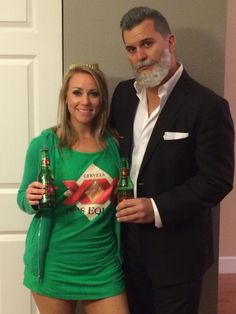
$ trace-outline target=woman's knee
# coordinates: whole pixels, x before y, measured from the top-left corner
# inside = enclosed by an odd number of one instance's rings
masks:
[[[128,304],[126,296],[126,294],[124,293],[118,295],[106,298],[95,300],[83,301],[82,303],[84,307],[86,314],[111,314],[109,313],[116,314],[129,314]]]
[[[33,292],[32,293],[33,297],[37,306],[39,310],[40,314],[75,314],[76,306],[77,301],[68,300],[64,300],[60,299],[52,298]]]

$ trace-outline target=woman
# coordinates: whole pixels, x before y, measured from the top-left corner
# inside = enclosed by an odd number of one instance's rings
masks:
[[[74,314],[76,310],[76,301],[80,299],[87,314],[129,314],[124,288],[123,277],[119,253],[119,226],[116,221],[115,214],[114,192],[117,185],[120,163],[118,151],[114,140],[107,130],[108,102],[108,94],[106,82],[102,72],[98,69],[87,66],[73,66],[66,75],[59,95],[59,121],[57,126],[42,132],[40,136],[33,139],[27,151],[23,181],[18,193],[18,201],[19,207],[29,214],[35,214],[29,229],[27,236],[24,260],[25,266],[24,285],[30,289],[41,314]],[[43,236],[40,231],[44,211],[37,208],[44,191],[44,186],[37,179],[40,149],[45,146],[49,146],[49,151],[52,169],[55,177],[56,195],[56,205],[54,209],[50,237],[47,242],[47,253],[43,262],[39,262],[37,250],[39,238]],[[44,276],[38,279],[39,267],[44,267]]]

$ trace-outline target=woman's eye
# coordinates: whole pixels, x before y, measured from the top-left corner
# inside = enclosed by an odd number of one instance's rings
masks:
[[[89,93],[90,96],[95,97],[99,97],[99,93],[97,91],[93,91]]]
[[[80,90],[75,90],[72,92],[74,94],[72,95],[79,96],[82,94]]]

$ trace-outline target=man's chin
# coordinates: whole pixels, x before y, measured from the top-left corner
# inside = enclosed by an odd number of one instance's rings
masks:
[[[160,80],[153,80],[149,81],[151,80],[140,79],[136,79],[136,81],[139,87],[142,88],[150,88],[158,86],[163,81],[159,79]]]

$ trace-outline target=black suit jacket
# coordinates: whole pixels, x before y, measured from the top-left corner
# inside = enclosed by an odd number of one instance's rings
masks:
[[[227,101],[192,79],[184,70],[179,80],[170,95],[155,125],[142,162],[137,181],[137,196],[153,198],[158,208],[163,225],[161,229],[155,228],[154,223],[148,224],[138,224],[138,237],[142,250],[141,258],[150,276],[157,279],[159,284],[171,284],[194,279],[203,274],[213,262],[212,224],[211,209],[221,201],[232,188],[234,165],[234,135],[233,124]],[[120,83],[115,90],[112,100],[110,115],[110,121],[113,128],[117,130],[120,136],[120,148],[122,156],[127,156],[131,159],[133,140],[133,123],[138,102],[133,84],[135,80],[129,80]],[[188,137],[174,140],[164,140],[164,132],[181,132],[188,133]],[[124,223],[124,237],[126,227]]]

